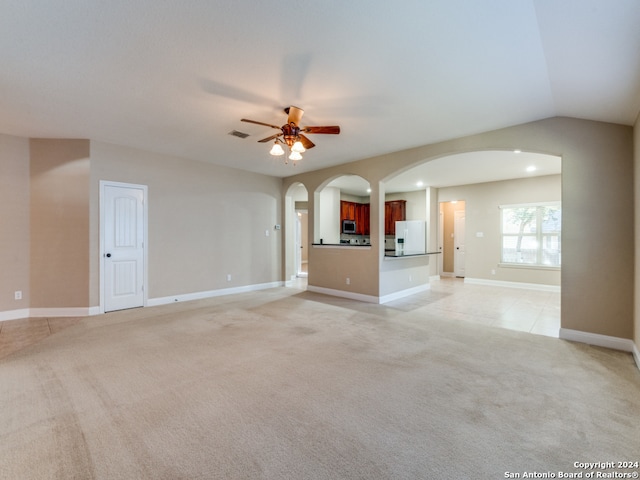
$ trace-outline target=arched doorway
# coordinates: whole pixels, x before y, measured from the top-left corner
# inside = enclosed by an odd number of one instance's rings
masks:
[[[285,248],[285,262],[286,284],[293,287],[306,288],[306,279],[308,275],[308,264],[309,258],[308,251],[310,243],[308,236],[308,193],[306,187],[301,183],[297,183],[290,186],[285,196],[285,223],[292,227],[286,229]]]

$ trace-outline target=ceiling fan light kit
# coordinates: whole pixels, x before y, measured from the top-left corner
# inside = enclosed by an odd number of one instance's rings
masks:
[[[279,156],[284,155],[284,151],[280,144],[279,145],[278,140],[276,140],[274,144],[269,153],[274,156]]]
[[[288,123],[280,127],[275,125],[243,118],[240,121],[266,126],[280,130],[281,132],[258,141],[264,143],[275,140],[274,144],[269,153],[274,156],[284,155],[285,151],[280,144],[286,144],[291,152],[288,158],[293,161],[297,161],[302,159],[302,153],[316,145],[302,133],[315,134],[340,134],[340,126],[309,126],[301,128],[299,123],[305,111],[295,106],[291,106],[284,109],[284,111],[288,116]]]

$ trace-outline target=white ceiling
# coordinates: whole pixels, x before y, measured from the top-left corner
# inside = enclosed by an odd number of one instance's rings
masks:
[[[87,138],[215,163],[281,177],[439,141],[554,116],[569,116],[633,125],[640,109],[640,4],[639,0],[407,0],[402,3],[366,0],[300,0],[289,4],[273,0],[113,0],[105,3],[82,0],[6,0],[0,6],[0,133],[32,137]],[[242,117],[279,125],[286,122],[282,108],[292,104],[305,109],[302,125],[341,125],[341,135],[308,135],[316,144],[295,167],[267,154],[270,145],[256,142],[276,131],[270,128],[239,122]],[[251,134],[244,140],[227,134],[234,129]]]

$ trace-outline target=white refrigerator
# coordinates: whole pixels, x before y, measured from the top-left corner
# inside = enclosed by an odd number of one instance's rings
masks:
[[[410,255],[426,253],[426,222],[417,220],[413,221],[396,221],[396,231],[395,238],[396,254]]]

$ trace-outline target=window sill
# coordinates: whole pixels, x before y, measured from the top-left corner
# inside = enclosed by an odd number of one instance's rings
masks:
[[[510,263],[499,263],[497,267],[502,268],[528,269],[550,271],[560,271],[561,267],[530,264]]]

